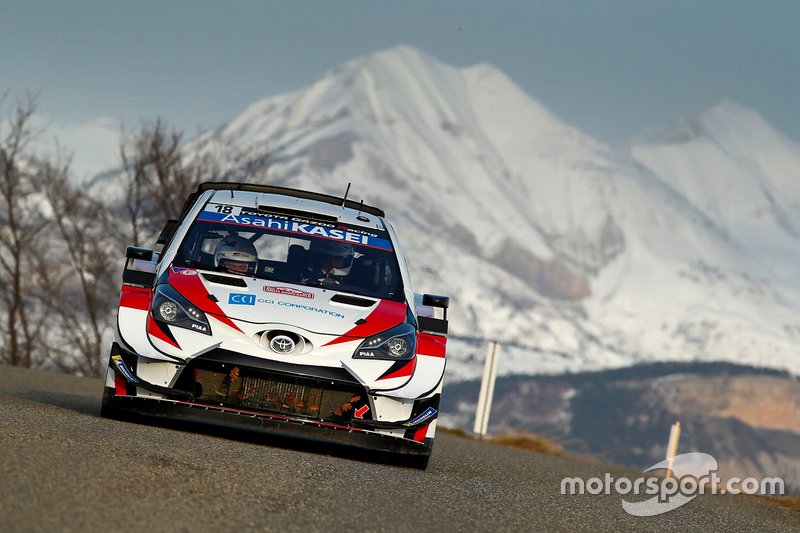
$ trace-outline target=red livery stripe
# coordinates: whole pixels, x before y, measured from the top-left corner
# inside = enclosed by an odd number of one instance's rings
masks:
[[[169,335],[168,335],[162,330],[160,325],[156,323],[152,316],[153,315],[148,314],[147,325],[147,332],[151,335],[171,345],[180,350],[181,349],[177,342]]]
[[[446,338],[440,336],[423,333],[417,333],[417,354],[442,358],[446,357]]]
[[[118,373],[114,372],[115,395],[120,396],[126,396],[126,381]]]
[[[135,309],[148,311],[150,307],[152,296],[152,289],[123,285],[121,290],[119,306]]]
[[[214,315],[215,318],[226,325],[240,332],[242,331],[236,325],[212,299],[208,298],[209,294],[202,281],[200,276],[195,270],[193,275],[182,274],[177,272],[174,267],[169,269],[169,276],[168,281],[170,285],[195,305],[205,312]],[[180,269],[186,271],[191,269]]]
[[[377,334],[387,330],[403,322],[406,317],[406,308],[405,304],[388,300],[381,300],[376,307],[366,318],[363,324],[357,325],[353,328],[339,337],[327,343],[326,346],[332,345],[353,340],[356,338],[366,338]]]
[[[387,379],[399,378],[413,375],[416,365],[416,356],[404,364],[403,362],[397,362],[394,364],[380,377],[376,381]]]
[[[430,424],[428,424],[424,426],[415,431],[414,435],[413,436],[413,440],[417,442],[424,442],[425,436],[426,436],[429,425]]]

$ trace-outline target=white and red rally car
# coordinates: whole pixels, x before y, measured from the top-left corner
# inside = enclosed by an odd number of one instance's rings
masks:
[[[393,229],[380,209],[342,198],[281,187],[231,183],[203,183],[187,201],[180,219],[168,222],[157,242],[164,245],[162,252],[128,247],[116,329],[102,403],[102,415],[116,418],[135,414],[249,427],[391,452],[416,467],[425,468],[432,449],[445,364],[448,297],[413,294],[405,260]]]

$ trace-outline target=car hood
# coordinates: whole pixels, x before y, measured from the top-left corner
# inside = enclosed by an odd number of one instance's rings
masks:
[[[232,320],[262,324],[283,324],[295,326],[316,333],[364,338],[384,331],[405,321],[407,316],[405,303],[355,296],[329,289],[317,288],[252,278],[232,276],[190,268],[170,267],[168,277],[168,283],[201,310],[225,322]]]

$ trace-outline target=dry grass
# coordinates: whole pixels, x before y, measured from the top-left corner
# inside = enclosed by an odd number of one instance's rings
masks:
[[[771,503],[785,507],[800,512],[800,497],[796,496],[769,496],[759,495],[758,498],[763,499]]]
[[[506,446],[552,455],[561,455],[563,451],[563,447],[558,443],[552,440],[538,435],[525,433],[506,433],[486,439],[490,442]]]
[[[462,429],[451,428],[440,426],[438,426],[436,430],[438,434],[438,432],[444,433],[462,438],[472,439],[476,438],[471,434]]]
[[[531,451],[553,455],[562,455],[563,450],[563,446],[555,441],[535,434],[525,433],[506,433],[497,436],[485,438],[486,442],[489,442],[510,447]],[[461,429],[449,428],[439,426],[437,431],[462,438],[477,440],[478,437]]]

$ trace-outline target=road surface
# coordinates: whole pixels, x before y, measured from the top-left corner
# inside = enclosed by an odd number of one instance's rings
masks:
[[[439,436],[428,470],[422,471],[365,460],[360,453],[319,445],[302,445],[294,441],[275,441],[256,433],[200,432],[198,427],[165,428],[99,418],[102,381],[0,365],[0,531],[213,531],[285,530],[496,531],[592,530],[597,531],[800,531],[800,514],[751,497],[731,496],[703,496],[667,514],[640,519],[624,513],[618,496],[572,496],[560,494],[561,479],[566,476],[601,477],[607,471],[620,475],[635,473],[597,463],[518,450],[444,434]]]

